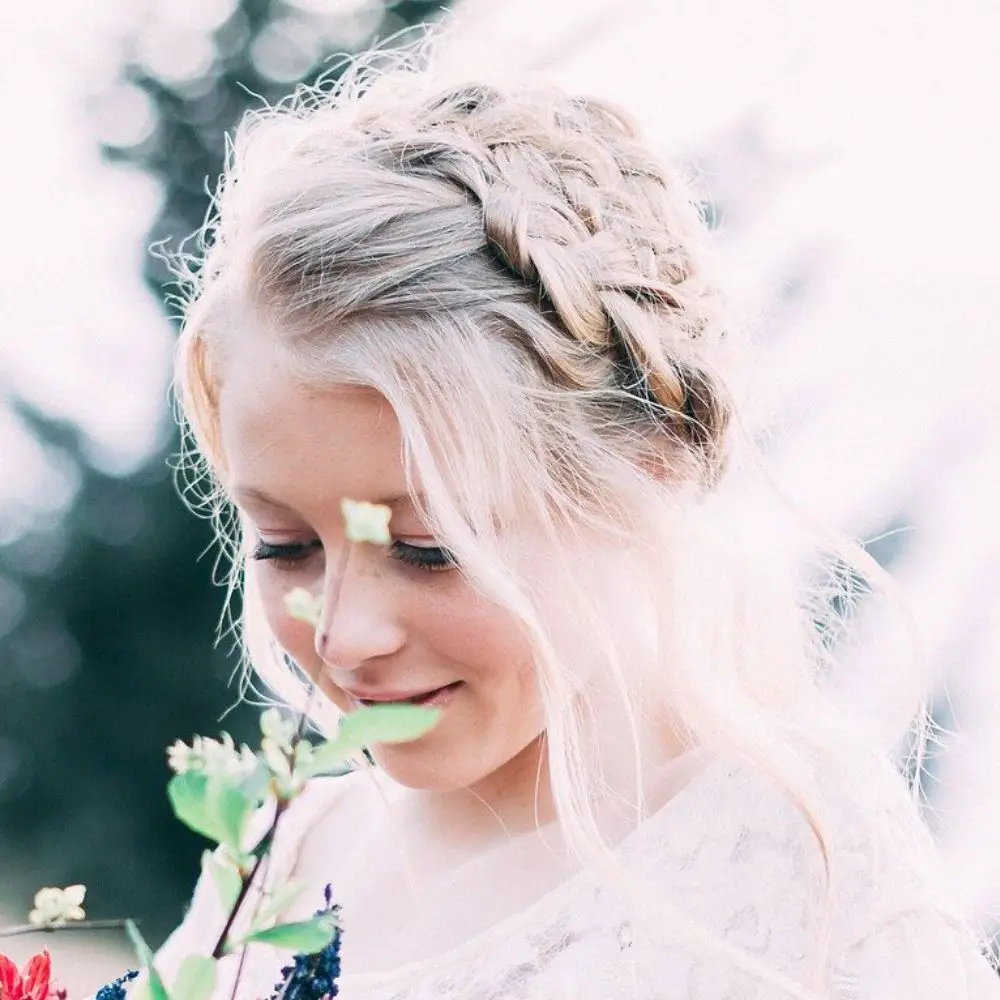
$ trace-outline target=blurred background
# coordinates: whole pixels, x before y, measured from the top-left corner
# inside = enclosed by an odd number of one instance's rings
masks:
[[[455,28],[440,58],[457,75],[482,69],[547,75],[573,88],[621,100],[641,119],[657,149],[684,162],[696,175],[735,313],[757,345],[746,379],[747,419],[779,484],[809,511],[869,543],[869,551],[897,575],[922,629],[937,721],[948,731],[929,765],[928,817],[960,892],[985,930],[999,927],[1000,627],[1000,418],[995,401],[1000,359],[997,225],[1000,221],[1000,8],[991,0],[802,3],[798,0],[456,0]],[[37,886],[86,883],[91,917],[137,916],[154,945],[180,920],[203,843],[171,819],[164,794],[166,745],[225,727],[238,739],[253,735],[251,710],[238,706],[230,644],[213,642],[222,606],[210,529],[179,502],[171,468],[179,445],[167,396],[173,327],[167,274],[155,248],[173,248],[202,223],[224,152],[224,135],[245,109],[275,100],[336,65],[336,57],[444,15],[447,2],[365,0],[51,0],[46,5],[10,2],[0,12],[0,91],[5,107],[0,177],[5,232],[0,289],[0,924],[23,921]],[[895,721],[878,614],[873,608],[865,639],[844,658],[843,688],[889,732]],[[119,972],[129,957],[116,935],[49,939],[64,974],[70,951],[85,953],[68,986],[89,990]],[[28,954],[38,939],[4,942],[11,954]]]

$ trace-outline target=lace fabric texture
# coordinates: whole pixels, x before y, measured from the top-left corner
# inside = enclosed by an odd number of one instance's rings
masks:
[[[353,973],[345,967],[339,994],[345,1000],[773,1000],[788,994],[685,938],[685,924],[670,925],[669,915],[656,917],[656,938],[623,894],[582,871],[525,909],[447,953],[382,973]],[[773,782],[741,763],[717,759],[619,846],[618,852],[638,884],[730,945],[744,949],[772,970],[806,984],[814,972],[823,896],[823,862],[817,843],[803,817]],[[880,764],[864,783],[829,794],[835,838],[830,854],[835,886],[829,992],[837,1000],[1000,1000],[1000,980],[948,907],[932,844],[889,766]],[[318,779],[288,812],[272,856],[266,884],[278,884],[292,873],[303,836],[318,817],[336,805],[343,779]],[[166,978],[184,955],[210,951],[223,920],[212,886],[201,880],[186,918],[157,955]],[[267,1000],[289,953],[252,945],[240,976],[238,1000]],[[239,956],[224,958],[216,1000],[230,997]]]

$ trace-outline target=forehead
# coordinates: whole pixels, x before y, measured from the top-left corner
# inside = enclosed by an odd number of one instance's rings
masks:
[[[401,432],[394,412],[383,397],[372,389],[352,387],[322,389],[306,386],[272,359],[242,359],[227,366],[219,397],[220,434],[227,464],[226,489],[265,492],[300,511],[329,507],[331,495],[374,500],[406,493]]]

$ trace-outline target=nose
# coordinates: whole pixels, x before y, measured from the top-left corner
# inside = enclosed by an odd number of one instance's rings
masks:
[[[315,634],[315,650],[320,660],[335,671],[353,671],[370,660],[392,654],[400,648],[405,638],[399,619],[391,582],[364,556],[368,553],[353,550],[361,547],[352,545],[346,559],[330,560],[324,578],[322,612]]]

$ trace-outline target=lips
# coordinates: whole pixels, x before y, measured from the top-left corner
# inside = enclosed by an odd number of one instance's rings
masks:
[[[403,692],[367,692],[363,695],[360,693],[348,692],[356,701],[365,706],[380,704],[424,704],[457,688],[462,682],[458,681],[444,686],[413,693]]]

